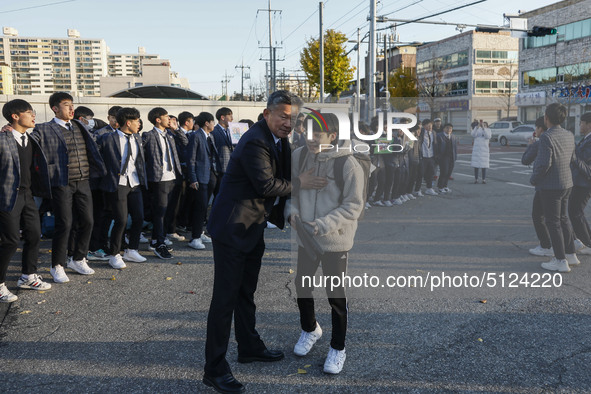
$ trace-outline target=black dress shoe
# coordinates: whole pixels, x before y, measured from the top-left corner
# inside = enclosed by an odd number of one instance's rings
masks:
[[[243,363],[248,363],[256,361],[267,362],[272,362],[282,360],[284,357],[284,353],[279,350],[270,350],[266,349],[258,354],[246,355],[238,355],[238,362]]]
[[[230,373],[217,377],[212,377],[205,374],[202,381],[206,385],[213,388],[220,393],[243,393],[245,390],[245,386],[235,379],[231,373]]]

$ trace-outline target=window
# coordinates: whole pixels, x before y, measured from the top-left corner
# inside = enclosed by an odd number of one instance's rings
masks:
[[[556,27],[557,31],[557,35],[549,35],[541,37],[528,37],[524,39],[524,49],[533,48],[555,44],[558,41],[567,41],[581,38],[591,36],[591,18]]]

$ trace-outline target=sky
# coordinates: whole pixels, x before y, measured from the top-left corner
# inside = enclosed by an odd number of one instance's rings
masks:
[[[189,80],[192,89],[207,96],[221,93],[225,74],[229,75],[228,93],[240,92],[241,82],[240,65],[249,66],[251,80],[245,80],[245,94],[250,83],[264,87],[265,64],[260,58],[267,59],[270,51],[259,47],[269,47],[269,33],[268,0],[165,0],[22,0],[18,2],[2,0],[0,4],[0,18],[3,27],[15,27],[21,37],[67,37],[67,28],[79,30],[81,38],[104,39],[112,53],[137,53],[137,47],[145,47],[147,53],[158,54],[164,59],[169,59],[173,70]],[[309,39],[319,37],[319,2],[315,0],[301,0],[297,2],[284,0],[271,0],[273,46],[278,46],[277,72],[293,73],[300,70],[299,61],[300,52]],[[433,21],[474,24],[503,25],[503,13],[514,14],[520,11],[529,11],[557,2],[545,0],[488,0],[478,4],[428,19]],[[342,31],[352,40],[356,39],[357,28],[361,28],[361,36],[368,32],[369,0],[324,0],[324,28]],[[378,0],[377,14],[400,19],[415,19],[470,3],[475,0],[455,1],[451,0]],[[396,29],[401,42],[425,42],[438,40],[460,33],[452,26],[409,24]],[[367,44],[362,44],[362,60],[367,52]],[[352,64],[356,65],[356,52],[351,52]],[[378,29],[390,25],[378,23]],[[349,43],[347,48],[352,49],[355,44]]]

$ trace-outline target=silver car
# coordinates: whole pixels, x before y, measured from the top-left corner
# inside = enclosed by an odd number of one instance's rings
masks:
[[[489,128],[491,129],[491,141],[499,141],[499,137],[501,133],[509,132],[523,123],[516,121],[497,121],[490,124]]]
[[[533,135],[535,129],[535,125],[521,125],[516,127],[512,130],[508,132],[504,132],[499,134],[499,142],[502,146],[513,145],[527,145],[529,140]]]

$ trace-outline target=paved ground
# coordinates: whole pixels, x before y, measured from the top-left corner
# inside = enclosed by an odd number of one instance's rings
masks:
[[[494,144],[488,185],[473,184],[468,154],[460,155],[455,172],[451,195],[421,198],[398,207],[369,209],[360,225],[356,245],[351,254],[349,275],[369,274],[383,279],[390,275],[465,275],[481,277],[484,272],[506,275],[505,287],[423,289],[418,287],[368,290],[351,289],[346,365],[340,376],[324,376],[321,368],[329,346],[330,318],[327,301],[318,301],[318,319],[326,334],[306,358],[298,358],[290,352],[299,335],[289,240],[291,231],[267,230],[267,253],[257,291],[258,329],[269,347],[286,350],[286,360],[270,364],[237,364],[235,344],[232,340],[228,357],[237,378],[247,384],[248,392],[341,392],[419,392],[591,392],[591,256],[581,256],[582,265],[554,279],[563,279],[561,288],[526,288],[524,281],[515,288],[508,288],[510,274],[528,277],[545,274],[539,265],[545,259],[528,255],[527,249],[536,245],[530,217],[533,190],[527,184],[529,170],[518,163],[523,147],[501,148]],[[201,383],[204,355],[205,323],[210,297],[213,272],[211,245],[203,252],[192,251],[183,243],[175,243],[175,260],[163,262],[151,256],[146,263],[134,264],[119,272],[102,263],[92,265],[98,273],[88,277],[70,273],[71,281],[42,294],[26,291],[18,291],[19,301],[0,311],[4,317],[0,330],[0,392],[213,392]],[[14,290],[18,272],[17,264],[10,266],[8,286]],[[44,243],[41,270],[48,278],[49,257]]]

